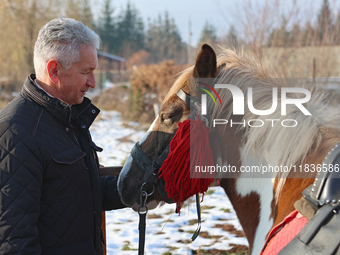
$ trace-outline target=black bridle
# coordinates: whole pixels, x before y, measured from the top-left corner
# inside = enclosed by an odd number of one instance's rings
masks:
[[[140,170],[144,171],[144,176],[141,188],[141,193],[146,192],[146,195],[149,196],[152,194],[155,188],[155,184],[157,186],[158,179],[157,176],[158,172],[162,165],[164,161],[167,157],[170,149],[170,145],[167,146],[160,156],[156,161],[151,161],[140,147],[139,142],[137,142],[134,146],[131,151],[131,156],[138,166]],[[168,203],[173,203],[173,201],[167,197],[165,191],[161,190],[158,187],[158,190],[163,199]],[[146,189],[150,187],[151,185],[153,190],[149,193]]]
[[[157,160],[153,161],[148,158],[148,157],[141,148],[138,141],[134,146],[131,151],[131,155],[133,159],[136,163],[139,169],[144,172],[144,176],[141,188],[140,195],[140,199],[138,211],[140,217],[139,228],[139,255],[144,255],[145,239],[145,232],[147,208],[146,205],[148,196],[152,195],[156,186],[160,195],[165,202],[170,203],[175,203],[172,199],[168,198],[167,194],[165,190],[165,184],[163,179],[158,177],[158,173],[164,161],[168,156],[170,148],[170,143],[162,153]],[[187,118],[194,118],[200,110],[200,100],[194,97],[187,94],[181,89],[175,94],[182,100],[194,108],[193,113]],[[152,188],[151,192],[149,187],[153,187]],[[146,190],[149,189],[149,192]],[[142,209],[144,210],[142,213]]]
[[[139,169],[144,172],[144,176],[141,189],[141,193],[145,190],[148,196],[152,194],[155,186],[156,186],[162,198],[165,202],[170,203],[174,203],[174,201],[168,198],[164,188],[164,182],[162,178],[157,178],[158,173],[164,161],[168,156],[170,148],[170,143],[164,150],[157,160],[154,161],[150,160],[143,150],[141,148],[138,141],[134,146],[131,151],[131,155],[133,159],[136,163]],[[200,101],[196,98],[187,94],[181,89],[175,94],[182,100],[188,104],[194,107],[194,112],[188,117],[193,119],[200,107]],[[153,186],[152,191],[148,193],[146,188]]]

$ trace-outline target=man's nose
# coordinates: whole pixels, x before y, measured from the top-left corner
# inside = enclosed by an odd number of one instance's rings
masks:
[[[88,78],[87,82],[88,86],[92,87],[90,88],[94,88],[96,87],[96,83],[94,74],[92,71]]]

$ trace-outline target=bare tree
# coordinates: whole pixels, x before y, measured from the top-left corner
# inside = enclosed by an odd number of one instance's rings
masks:
[[[60,14],[60,10],[58,0],[0,0],[0,22],[2,25],[0,32],[0,45],[1,49],[0,54],[0,77],[7,77],[10,83],[13,84],[17,81],[20,81],[19,85],[21,88],[21,82],[29,72],[33,72],[33,50],[35,41],[39,30],[46,22]]]
[[[249,47],[251,51],[262,57],[263,53],[263,47],[268,46],[268,42],[270,42],[270,46],[282,46],[283,40],[291,41],[293,37],[301,39],[299,33],[299,27],[293,25],[310,20],[308,16],[311,13],[310,6],[302,6],[301,2],[294,0],[287,1],[281,0],[267,0],[263,1],[257,0],[244,0],[242,1],[233,1],[233,6],[225,13],[221,13],[226,22],[227,28],[232,23],[236,30],[238,38],[241,41]],[[291,38],[287,38],[286,32],[294,27],[294,33],[289,35]]]

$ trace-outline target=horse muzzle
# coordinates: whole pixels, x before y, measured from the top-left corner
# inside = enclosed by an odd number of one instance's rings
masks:
[[[132,165],[132,158],[133,157],[129,156],[124,165],[122,171],[121,171],[119,176],[117,185],[118,191],[120,195],[121,201],[127,206],[131,207],[135,204],[134,203],[138,202],[140,191],[142,184],[140,180],[144,176],[140,175],[139,177],[139,171],[135,173],[131,171]]]

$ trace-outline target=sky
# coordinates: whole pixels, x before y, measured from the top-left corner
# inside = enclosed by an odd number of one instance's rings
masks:
[[[152,20],[157,19],[160,13],[164,17],[164,12],[168,11],[170,17],[174,18],[180,32],[183,41],[188,43],[189,39],[189,20],[191,23],[191,31],[190,44],[195,47],[198,42],[206,21],[214,25],[217,30],[217,36],[220,37],[227,34],[231,25],[237,28],[241,21],[235,21],[231,16],[236,17],[235,12],[235,3],[238,1],[246,1],[244,0],[112,0],[112,4],[115,9],[115,14],[119,13],[124,8],[125,8],[128,2],[132,3],[139,11],[146,25],[149,17]],[[324,0],[299,0],[298,5],[308,5],[313,13],[319,10],[323,1]],[[96,19],[103,8],[104,0],[90,0],[93,7],[94,16]],[[331,6],[340,7],[336,0],[329,0]],[[288,3],[292,1],[282,1],[283,4],[283,8],[291,9]],[[250,2],[257,4],[265,2],[267,0],[254,0]],[[231,12],[235,15],[230,15]]]
[[[125,8],[128,2],[132,3],[140,12],[146,25],[149,17],[152,20],[157,19],[160,13],[163,17],[166,10],[168,12],[170,17],[175,19],[176,24],[180,32],[183,41],[188,42],[189,36],[189,19],[191,23],[191,37],[190,44],[196,46],[198,42],[205,23],[207,21],[215,26],[217,30],[217,35],[220,36],[227,33],[229,29],[229,25],[223,16],[221,10],[231,7],[233,1],[217,0],[164,0],[160,1],[150,0],[113,0],[112,4],[115,9],[115,14],[119,13],[122,8]],[[103,8],[103,4],[104,0],[90,0],[92,1],[94,16],[96,19]]]

